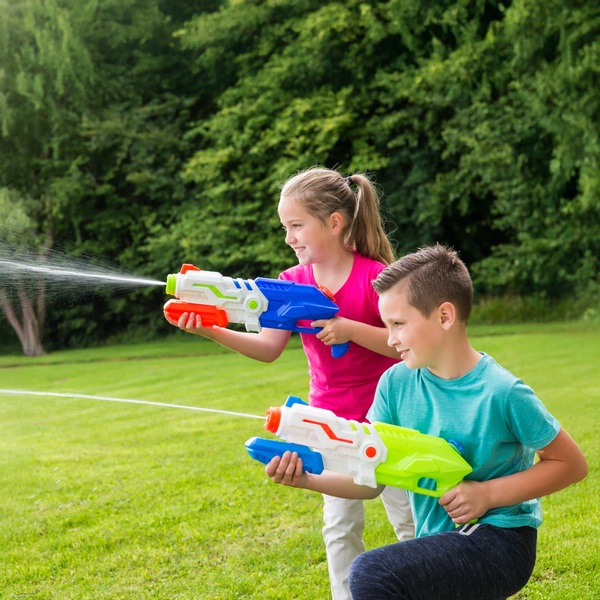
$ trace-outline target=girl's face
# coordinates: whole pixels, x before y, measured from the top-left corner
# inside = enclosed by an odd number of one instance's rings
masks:
[[[292,199],[282,197],[279,203],[278,210],[279,217],[283,228],[286,233],[285,241],[294,251],[300,264],[314,264],[324,261],[331,253],[332,248],[337,242],[338,237],[334,234],[334,228],[329,222],[323,223],[307,211],[304,206]]]

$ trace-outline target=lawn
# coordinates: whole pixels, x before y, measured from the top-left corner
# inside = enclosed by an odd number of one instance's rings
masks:
[[[250,459],[243,446],[247,438],[263,434],[261,420],[227,414],[86,399],[0,394],[0,597],[4,599],[279,599],[320,600],[329,596],[326,562],[321,537],[321,498],[316,494],[275,486],[265,478],[262,465]],[[540,530],[537,567],[529,584],[515,599],[582,600],[600,597],[600,580],[597,564],[600,548],[598,463],[600,440],[598,409],[600,402],[600,325],[561,324],[474,329],[473,343],[529,383],[585,451],[591,470],[586,481],[543,500],[545,522]],[[306,360],[296,338],[280,359],[270,366],[256,363],[192,336],[175,336],[165,342],[53,353],[44,357],[0,356],[0,388],[71,394],[88,394],[263,415],[269,406],[282,404],[287,395],[307,396]],[[379,500],[368,503],[365,542],[369,548],[394,541]]]

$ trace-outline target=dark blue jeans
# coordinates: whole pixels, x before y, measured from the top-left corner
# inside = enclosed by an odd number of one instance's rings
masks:
[[[353,600],[389,600],[394,599],[427,600],[495,600],[505,599],[520,590],[529,580],[535,563],[536,553],[537,530],[531,527],[503,528],[485,524],[462,526],[453,531],[405,541],[365,552],[355,559],[350,570],[349,582]]]

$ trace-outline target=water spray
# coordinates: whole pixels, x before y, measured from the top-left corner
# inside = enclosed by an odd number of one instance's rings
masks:
[[[156,285],[165,285],[164,281],[152,279],[113,274],[99,269],[91,271],[89,265],[84,269],[76,270],[54,265],[45,265],[43,264],[0,259],[0,272],[4,271],[10,273],[27,272],[55,279],[69,279],[74,278],[80,281],[82,278],[93,281],[110,281],[114,283],[143,286]]]
[[[49,397],[79,399],[112,402],[145,405],[167,408],[172,408],[205,412],[215,413],[246,418],[257,419],[264,421],[265,417],[261,416],[231,411],[192,406],[155,402],[143,400],[120,398],[108,396],[101,396],[71,393],[59,393],[24,390],[0,389],[0,394],[23,396],[28,396]]]

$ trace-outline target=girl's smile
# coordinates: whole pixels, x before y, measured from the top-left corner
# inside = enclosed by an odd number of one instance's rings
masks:
[[[329,254],[335,237],[325,224],[311,214],[299,203],[292,199],[282,198],[279,204],[278,210],[281,223],[285,233],[285,243],[293,249],[300,264],[312,264],[324,261]]]

